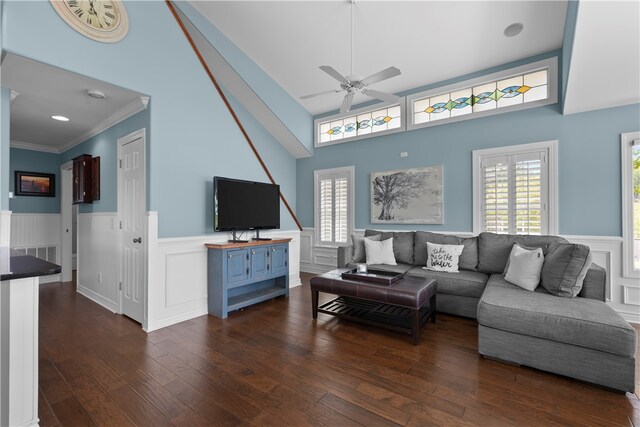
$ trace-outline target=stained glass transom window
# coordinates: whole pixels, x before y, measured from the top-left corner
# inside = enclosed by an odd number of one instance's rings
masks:
[[[546,99],[549,93],[549,69],[544,69],[488,83],[470,87],[443,94],[413,100],[413,124],[416,125],[494,109]]]
[[[402,110],[400,105],[395,105],[365,112],[357,113],[342,118],[338,118],[321,123],[316,127],[318,132],[318,141],[320,144],[327,143],[353,137],[367,135],[389,130],[398,129],[402,127]]]

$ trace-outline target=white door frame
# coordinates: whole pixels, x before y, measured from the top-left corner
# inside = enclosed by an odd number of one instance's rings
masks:
[[[117,218],[118,224],[116,224],[118,232],[118,276],[119,280],[118,307],[119,313],[123,314],[123,301],[122,297],[123,293],[122,287],[123,275],[122,257],[124,252],[123,249],[123,233],[121,225],[122,217],[122,213],[121,208],[123,204],[123,189],[122,170],[121,166],[122,162],[122,154],[123,146],[137,139],[141,138],[143,142],[142,147],[142,163],[144,171],[143,176],[143,192],[145,199],[145,206],[147,201],[146,184],[147,179],[146,156],[146,128],[142,128],[118,139],[117,142],[117,157],[118,161],[117,170],[117,201],[118,205]],[[142,266],[143,270],[143,317],[142,328],[146,330],[148,289],[148,236],[146,224],[143,228],[143,241],[142,245],[144,265]],[[147,215],[145,211],[141,214],[146,222]]]
[[[63,282],[71,281],[73,276],[73,256],[72,251],[73,243],[71,239],[65,239],[65,229],[64,224],[71,221],[71,227],[76,227],[72,220],[72,211],[73,207],[70,203],[65,205],[65,195],[72,194],[68,201],[73,202],[73,186],[72,179],[65,186],[65,175],[71,171],[72,178],[73,161],[69,161],[61,165],[60,170],[60,174],[61,182],[60,186],[61,190],[61,198],[60,202],[61,206],[61,241],[61,252],[60,256],[62,271],[60,280]],[[78,239],[78,233],[76,232],[76,239]],[[73,237],[73,230],[71,232]]]

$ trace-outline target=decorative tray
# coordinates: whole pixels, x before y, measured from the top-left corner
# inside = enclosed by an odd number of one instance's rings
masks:
[[[349,280],[363,281],[378,284],[387,285],[391,285],[403,279],[404,277],[404,273],[391,272],[387,271],[370,269],[365,273],[358,273],[356,268],[342,273],[342,279]]]

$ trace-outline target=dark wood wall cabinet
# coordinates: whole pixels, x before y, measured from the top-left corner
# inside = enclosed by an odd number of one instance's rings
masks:
[[[100,199],[100,157],[93,157],[88,154],[83,154],[73,159],[73,204],[90,203]]]

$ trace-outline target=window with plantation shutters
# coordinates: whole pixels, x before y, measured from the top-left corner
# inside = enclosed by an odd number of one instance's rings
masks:
[[[640,275],[640,131],[621,134],[622,203],[623,265],[623,277],[638,279]]]
[[[550,157],[555,153],[555,141],[548,143],[538,143],[512,147],[474,151],[474,232],[486,231],[502,234],[525,234],[536,235],[557,233],[553,204],[549,194],[556,194],[555,174],[550,174]]]
[[[317,241],[318,245],[335,245],[347,244],[353,225],[352,199],[353,195],[353,167],[315,171],[315,208],[315,222]]]

